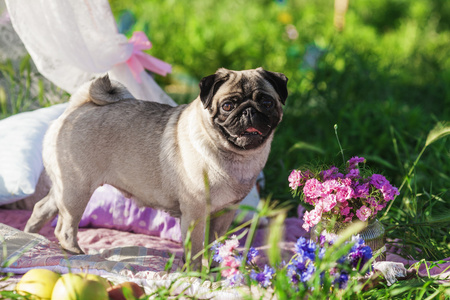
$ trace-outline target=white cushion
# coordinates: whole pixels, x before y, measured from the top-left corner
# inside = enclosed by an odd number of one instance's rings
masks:
[[[51,122],[59,117],[64,111],[69,104],[65,103],[29,112],[20,113],[0,121],[0,205],[10,203],[24,198],[34,193],[37,182],[43,169],[42,152],[42,146],[43,138],[47,129]]]

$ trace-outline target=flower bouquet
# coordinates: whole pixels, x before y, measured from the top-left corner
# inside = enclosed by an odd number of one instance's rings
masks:
[[[344,170],[340,170],[334,166],[326,170],[314,172],[310,170],[293,170],[288,178],[290,188],[292,189],[294,196],[299,196],[306,203],[314,207],[311,211],[305,212],[303,228],[307,231],[314,227],[322,221],[324,226],[332,221],[341,228],[356,220],[364,222],[375,220],[377,213],[385,207],[389,201],[393,200],[399,193],[398,189],[390,184],[390,183],[383,175],[377,174],[373,174],[365,168],[365,164],[366,160],[362,157],[353,157],[348,161]],[[367,236],[364,238],[369,245]],[[364,164],[363,168],[359,164]]]

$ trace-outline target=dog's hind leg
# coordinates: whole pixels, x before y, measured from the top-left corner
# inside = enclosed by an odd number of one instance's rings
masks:
[[[65,214],[66,215],[59,214],[58,221],[55,230],[55,235],[60,242],[62,248],[69,252],[73,254],[82,254],[84,253],[80,247],[77,240],[78,226],[79,222],[81,218],[74,218],[69,215]]]
[[[25,227],[24,231],[31,233],[38,233],[43,226],[57,215],[58,211],[57,204],[56,206],[54,195],[54,190],[50,188],[49,194],[34,205],[33,212]]]
[[[55,230],[55,235],[58,239],[63,249],[75,254],[80,254],[84,253],[80,247],[77,240],[78,227],[84,211],[93,192],[88,188],[80,189],[79,186],[76,187],[72,186],[64,189],[62,199],[57,203],[59,212],[58,221]]]

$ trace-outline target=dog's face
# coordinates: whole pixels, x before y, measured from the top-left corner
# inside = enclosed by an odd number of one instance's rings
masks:
[[[254,70],[238,71],[232,71],[225,69],[220,69],[214,74],[204,78],[200,83],[200,97],[204,107],[208,110],[213,123],[216,128],[232,147],[242,150],[254,149],[264,144],[267,139],[282,119],[282,107],[287,97],[287,77],[280,73],[270,72],[259,68]]]

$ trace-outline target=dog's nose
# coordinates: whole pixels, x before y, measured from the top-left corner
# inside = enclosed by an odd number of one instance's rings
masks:
[[[245,116],[251,117],[256,113],[256,109],[252,107],[249,107],[247,108],[241,113]]]

